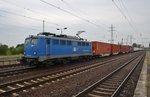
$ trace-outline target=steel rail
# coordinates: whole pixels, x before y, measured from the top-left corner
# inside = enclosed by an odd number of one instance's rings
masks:
[[[137,58],[141,56],[138,56],[136,57],[125,63],[123,63],[125,64],[121,66],[112,72],[108,74],[108,75],[104,77],[100,80],[96,82],[82,91],[72,97],[85,97],[83,96],[89,93],[89,92],[93,90],[99,85],[115,74],[117,72],[127,65],[133,61]],[[125,84],[122,83],[122,85],[120,85],[117,89],[112,95],[111,97],[115,97],[115,96],[119,91],[118,90],[122,89],[120,88],[124,86],[121,86]],[[143,59],[143,57],[142,57],[140,61],[139,59],[138,63],[142,61],[141,60]],[[141,55],[143,56],[144,56],[145,55]],[[127,80],[127,79],[126,78],[126,80]],[[123,82],[124,82],[124,81],[123,80]]]
[[[111,97],[117,97],[117,96],[122,89],[125,85],[129,79],[130,78],[137,67],[142,61],[143,59],[144,61],[145,53],[143,56],[132,69],[123,81],[120,85],[112,95]]]
[[[11,75],[17,74],[25,71],[30,69],[34,69],[36,67],[33,66],[31,67],[24,67],[12,70],[8,70],[0,72],[0,77]]]

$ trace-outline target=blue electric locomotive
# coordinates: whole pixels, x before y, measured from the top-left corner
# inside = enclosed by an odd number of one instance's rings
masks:
[[[76,37],[69,36],[63,35],[57,35],[52,33],[44,32],[34,36],[30,36],[26,38],[24,46],[24,56],[23,60],[31,64],[36,64],[40,62],[51,61],[51,62],[53,61],[57,62],[57,61],[65,59],[69,59],[69,60],[73,58],[89,56],[93,55],[92,54],[92,46],[91,42],[85,41],[80,39]]]

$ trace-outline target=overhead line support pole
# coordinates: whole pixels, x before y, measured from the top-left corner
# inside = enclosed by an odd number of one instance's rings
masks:
[[[110,29],[111,33],[111,42],[113,45],[114,40],[113,35],[114,30],[115,32],[114,27],[112,23],[110,28],[111,30]]]
[[[45,21],[43,19],[43,33],[44,31],[45,27],[44,29],[45,25]]]

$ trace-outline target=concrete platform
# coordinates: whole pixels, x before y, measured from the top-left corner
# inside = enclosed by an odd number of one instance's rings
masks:
[[[134,97],[146,97],[150,97],[150,95],[148,96],[148,92],[150,94],[150,87],[149,89],[147,88],[149,84],[149,88],[150,86],[150,80],[148,82],[148,78],[150,79],[150,70],[149,72],[149,78],[148,76],[148,68],[150,68],[150,51],[147,51],[147,52],[144,63],[142,69],[138,82],[135,90]]]

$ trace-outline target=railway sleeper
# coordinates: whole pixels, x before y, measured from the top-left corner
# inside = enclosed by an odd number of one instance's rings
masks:
[[[112,92],[116,90],[114,89],[108,89],[100,87],[99,87],[95,89],[101,91],[105,91]]]
[[[121,81],[117,82],[119,81],[105,81],[106,83],[117,84],[117,83],[121,83]]]
[[[24,84],[29,85],[30,85],[32,84],[28,82],[24,82]]]
[[[84,97],[110,97],[108,96],[102,96],[89,93],[90,94],[88,94]]]
[[[8,89],[12,90],[17,89],[11,86],[7,86]]]
[[[100,87],[103,88],[112,89],[116,89],[118,87],[114,86],[116,87],[108,86],[101,84]]]
[[[35,80],[41,81],[43,81],[45,80],[39,78]]]
[[[90,93],[95,94],[101,96],[111,96],[112,94],[112,92],[102,91],[94,90]]]
[[[7,92],[5,90],[1,89],[0,88],[0,93]]]
[[[24,85],[20,84],[15,84],[20,87],[24,87]]]
[[[122,82],[122,80],[120,79],[109,79],[106,81],[115,82]]]
[[[30,82],[34,83],[38,83],[38,81],[36,80],[30,80]]]
[[[119,82],[117,83],[118,82],[114,83],[110,83],[104,82],[101,84],[108,86],[113,86],[114,87],[119,85],[120,83]]]

